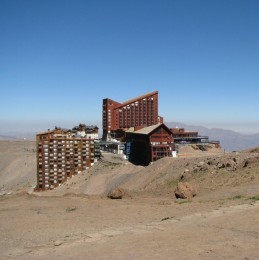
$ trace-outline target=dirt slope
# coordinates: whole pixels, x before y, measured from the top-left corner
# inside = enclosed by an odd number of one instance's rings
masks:
[[[218,151],[201,151],[194,148],[184,147],[185,157],[162,159],[146,167],[132,165],[111,154],[105,154],[103,159],[88,170],[68,180],[68,182],[54,190],[43,192],[32,192],[32,186],[36,184],[35,142],[0,142],[0,178],[1,182],[0,205],[0,259],[194,259],[259,259],[259,216],[259,154],[257,149],[236,153],[224,154]],[[173,193],[175,186],[179,181],[187,181],[198,188],[197,196],[191,200],[176,200]],[[110,200],[105,195],[115,187],[122,187],[131,195],[119,200]]]
[[[32,191],[36,183],[36,157],[35,142],[31,141],[0,141],[0,193],[4,193],[15,192],[25,190]]]
[[[105,195],[116,187],[120,187],[128,191],[129,194],[134,195],[145,194],[155,196],[166,196],[172,193],[178,182],[183,181],[187,181],[194,185],[198,188],[198,196],[212,196],[214,191],[221,190],[221,194],[230,194],[235,193],[238,187],[240,193],[247,193],[247,186],[250,194],[254,194],[259,193],[259,153],[247,153],[236,153],[215,155],[209,155],[203,154],[203,156],[182,158],[164,158],[146,167],[138,166],[133,165],[127,162],[116,161],[110,162],[109,157],[98,163],[88,171],[72,178],[64,185],[52,191],[44,192],[44,195],[62,195],[66,194]]]
[[[127,190],[132,194],[146,193],[149,194],[162,195],[169,194],[174,188],[179,181],[187,181],[197,186],[199,191],[199,195],[205,194],[219,189],[229,191],[241,185],[247,186],[255,186],[254,193],[258,192],[256,186],[259,180],[258,167],[258,149],[253,149],[245,152],[224,154],[221,150],[211,148],[206,151],[201,150],[194,146],[182,146],[180,149],[180,156],[177,158],[164,158],[146,167],[138,166],[132,164],[115,155],[108,153],[104,153],[103,159],[88,170],[70,179],[64,184],[52,191],[43,192],[44,196],[71,194],[100,195],[104,195],[116,187],[121,187]],[[1,180],[0,193],[27,191],[32,192],[33,188],[36,184],[36,165],[35,142],[21,141],[0,141],[0,176]]]

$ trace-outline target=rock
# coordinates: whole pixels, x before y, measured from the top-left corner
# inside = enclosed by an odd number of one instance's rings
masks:
[[[199,167],[203,167],[205,164],[205,162],[204,161],[200,161],[197,166]]]
[[[190,169],[185,169],[183,174],[180,176],[180,180],[184,180],[189,179],[192,175],[189,170]]]
[[[225,168],[225,164],[223,163],[218,163],[217,166],[218,169]]]
[[[246,159],[244,162],[243,167],[246,167],[251,164],[258,163],[259,162],[259,158],[257,157],[253,157]]]
[[[206,165],[204,161],[200,161],[197,165],[198,166],[194,167],[194,172],[203,171],[204,171],[208,170],[208,166]]]
[[[207,171],[209,169],[208,166],[205,165],[205,166],[200,167],[200,171]]]
[[[9,195],[13,194],[13,191],[1,191],[0,194],[0,196]]]
[[[236,167],[236,162],[233,160],[231,159],[226,162],[226,167],[231,167],[229,168],[235,169]]]
[[[197,145],[191,145],[191,147],[195,150],[199,150],[199,146],[198,148]]]
[[[205,162],[204,161],[200,161],[193,169],[193,172],[206,171],[209,169]]]
[[[187,182],[179,182],[174,192],[176,198],[189,199],[195,197],[197,193],[196,189],[191,185]]]
[[[63,244],[63,241],[58,240],[54,242],[55,247],[56,246],[59,246]]]
[[[196,173],[201,169],[198,167],[194,167],[193,170],[194,173]]]
[[[125,197],[126,193],[122,188],[117,188],[112,191],[108,193],[107,197],[111,199],[122,199],[124,195]]]
[[[210,166],[214,165],[214,167],[217,163],[215,159],[210,159],[207,161],[207,165],[211,165]]]

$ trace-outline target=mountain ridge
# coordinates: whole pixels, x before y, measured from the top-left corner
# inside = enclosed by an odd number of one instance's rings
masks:
[[[199,135],[204,136],[208,136],[210,140],[217,140],[221,142],[221,147],[227,151],[237,151],[257,147],[259,146],[259,133],[253,134],[244,134],[231,130],[219,128],[208,128],[203,126],[197,125],[189,125],[184,123],[178,122],[164,122],[170,128],[177,127],[184,128],[188,131],[198,131]],[[36,131],[34,132],[0,132],[0,141],[3,140],[35,140]]]

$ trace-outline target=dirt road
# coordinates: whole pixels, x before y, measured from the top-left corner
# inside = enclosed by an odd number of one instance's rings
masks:
[[[29,195],[24,195],[1,199],[0,204],[1,233],[0,252],[0,259],[150,259],[259,259],[259,201],[239,199],[233,200],[201,202],[197,199],[191,202],[186,201],[183,203],[171,198],[154,198],[150,197],[142,198],[136,197],[131,199],[111,200],[100,198],[67,196],[63,197],[37,197]]]

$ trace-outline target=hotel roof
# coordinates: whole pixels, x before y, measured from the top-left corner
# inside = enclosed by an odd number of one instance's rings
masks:
[[[158,124],[142,128],[138,130],[134,131],[134,127],[129,128],[126,132],[128,133],[141,134],[147,135],[154,131],[156,129],[160,126],[163,125],[170,131],[170,130],[167,126],[162,123],[158,123]]]
[[[122,103],[121,102],[121,106],[124,106],[130,103],[132,103],[139,100],[147,97],[151,95],[157,94],[158,92],[159,91],[154,91],[149,93],[148,93],[140,96],[133,99],[128,100]]]

